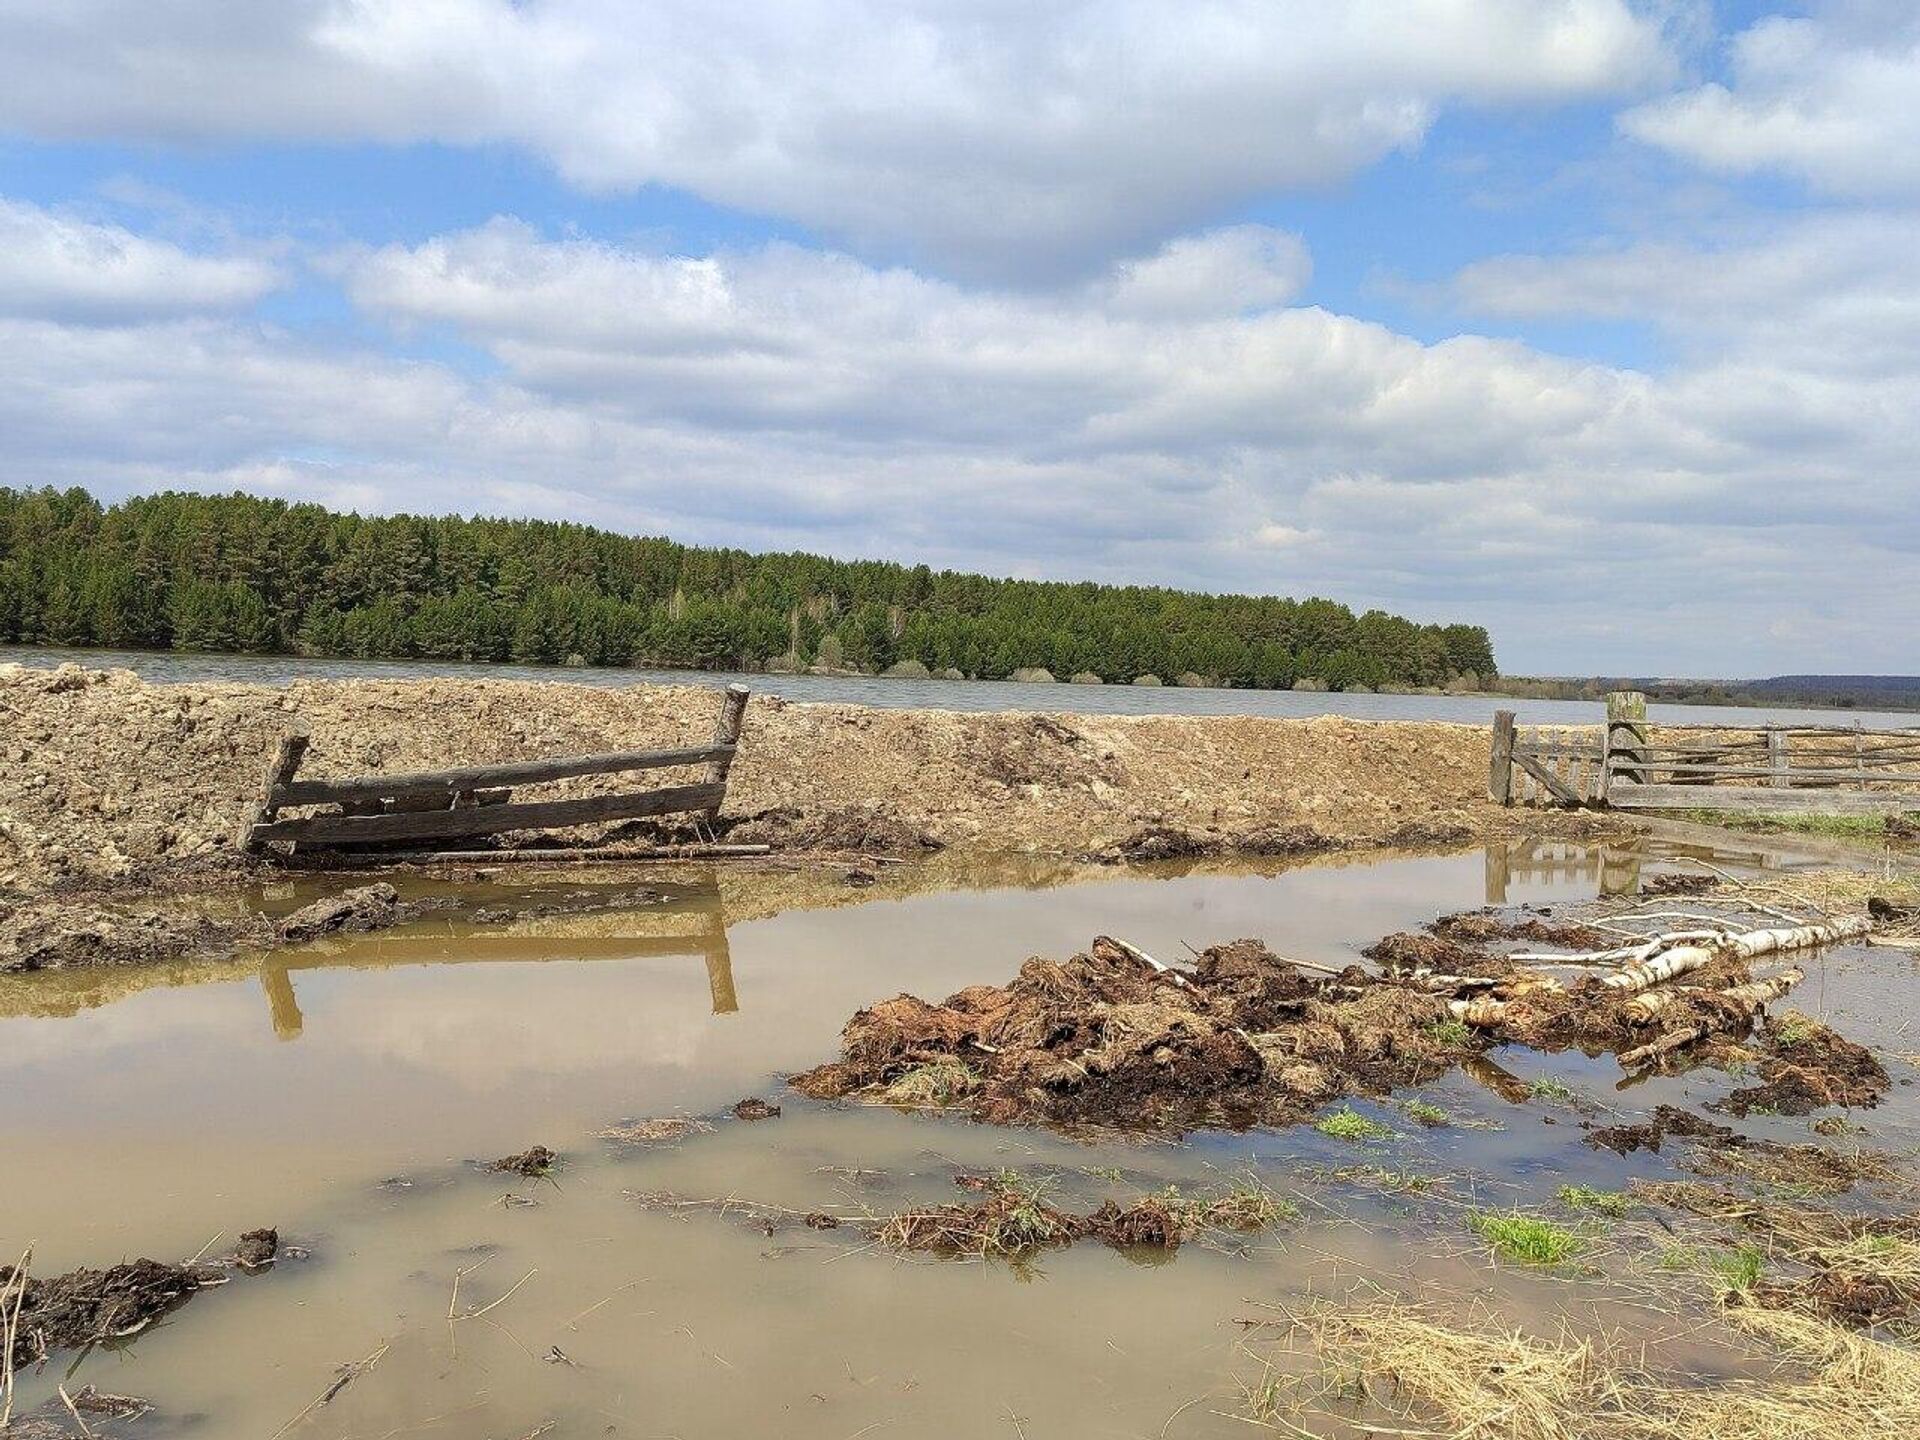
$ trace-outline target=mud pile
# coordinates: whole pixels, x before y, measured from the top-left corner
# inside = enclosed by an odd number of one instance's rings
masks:
[[[1446,1002],[1354,967],[1333,978],[1307,977],[1251,939],[1215,947],[1200,954],[1190,973],[1167,971],[1120,943],[1101,937],[1083,954],[1058,962],[1035,956],[1006,987],[973,986],[935,1006],[906,994],[857,1013],[842,1032],[842,1059],[792,1078],[790,1084],[808,1096],[919,1103],[927,1097],[992,1123],[1143,1126],[1169,1130],[1295,1123],[1329,1100],[1357,1093],[1379,1094],[1431,1079],[1471,1053],[1466,1043],[1446,1037]]]
[[[56,1350],[76,1348],[135,1334],[188,1300],[201,1289],[225,1283],[228,1277],[219,1269],[173,1265],[144,1258],[102,1269],[80,1269],[47,1280],[28,1275],[21,1292],[12,1266],[0,1265],[0,1291],[18,1304],[18,1324],[14,1332],[13,1361],[16,1367],[33,1364]]]

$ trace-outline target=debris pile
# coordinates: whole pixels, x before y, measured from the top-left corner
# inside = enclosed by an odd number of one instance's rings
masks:
[[[551,1149],[543,1145],[534,1145],[522,1153],[501,1158],[490,1163],[487,1168],[498,1173],[509,1173],[528,1178],[540,1178],[549,1174],[556,1164],[558,1157]]]
[[[226,1283],[227,1275],[217,1268],[175,1265],[144,1258],[102,1269],[79,1269],[47,1279],[19,1273],[13,1265],[0,1265],[0,1294],[7,1297],[12,1340],[12,1364],[17,1367],[34,1364],[54,1351],[85,1346],[136,1334],[204,1288]]]
[[[796,1089],[815,1098],[855,1097],[880,1102],[941,1097],[991,1123],[1115,1124],[1173,1129],[1296,1122],[1329,1100],[1353,1093],[1382,1093],[1433,1078],[1462,1059],[1467,1047],[1434,1032],[1447,1017],[1446,1001],[1353,966],[1334,977],[1308,976],[1255,941],[1244,940],[1203,951],[1189,974],[1173,970],[1123,942],[1101,936],[1085,953],[1060,962],[1035,957],[1005,987],[971,986],[936,1006],[906,994],[858,1013],[843,1030],[841,1060],[791,1078]]]

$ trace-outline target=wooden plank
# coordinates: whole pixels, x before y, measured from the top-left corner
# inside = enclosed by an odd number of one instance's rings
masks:
[[[1580,797],[1557,776],[1540,763],[1527,756],[1517,753],[1513,757],[1514,764],[1531,776],[1543,787],[1556,798],[1567,804],[1579,805]]]
[[[310,736],[303,731],[295,731],[282,738],[267,765],[263,779],[262,799],[243,820],[235,836],[236,848],[243,853],[250,853],[258,846],[253,833],[259,825],[272,822],[283,802],[279,796],[290,784],[310,744]]]
[[[254,825],[250,837],[255,844],[277,841],[342,844],[481,835],[511,831],[569,827],[593,823],[708,809],[724,800],[725,785],[699,784],[627,794],[416,813],[397,813],[368,816],[318,816]]]
[[[1504,805],[1512,804],[1512,760],[1515,736],[1514,712],[1502,709],[1494,714],[1489,776],[1489,797],[1493,802]]]
[[[1770,787],[1705,787],[1614,782],[1607,791],[1608,804],[1618,809],[1708,809],[1751,812],[1856,815],[1920,812],[1920,793],[1896,794],[1841,790],[1777,790]]]
[[[464,790],[531,784],[582,776],[732,761],[733,744],[710,744],[687,748],[593,754],[452,768],[439,771],[367,775],[290,782],[282,786],[276,803],[282,806],[341,803],[433,789]]]
[[[1586,758],[1598,758],[1602,753],[1602,746],[1597,738],[1589,743],[1573,742],[1564,744],[1556,743],[1545,743],[1533,745],[1521,745],[1516,743],[1516,749],[1537,758],[1560,757],[1581,759]]]
[[[1920,769],[1852,769],[1795,767],[1778,771],[1769,767],[1668,763],[1656,763],[1648,769],[1676,776],[1746,778],[1759,783],[1774,783],[1783,778],[1790,782],[1836,783],[1842,781],[1862,783],[1899,783],[1920,784]]]

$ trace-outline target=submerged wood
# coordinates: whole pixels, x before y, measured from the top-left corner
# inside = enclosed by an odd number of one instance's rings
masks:
[[[618,846],[587,848],[536,848],[497,850],[454,850],[394,852],[377,858],[395,863],[523,864],[577,864],[635,860],[752,858],[771,854],[771,844],[721,844]]]
[[[1794,967],[1770,978],[1709,993],[1726,1002],[1733,1002],[1747,1018],[1760,1006],[1784,995],[1805,977],[1804,970]],[[1704,1022],[1670,1032],[1647,1044],[1621,1053],[1618,1058],[1622,1067],[1629,1068],[1647,1063],[1690,1045],[1723,1027]],[[1660,998],[1652,995],[1638,997],[1637,1003]]]

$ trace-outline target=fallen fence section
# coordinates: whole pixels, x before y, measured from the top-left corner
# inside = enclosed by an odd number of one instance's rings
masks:
[[[749,691],[737,683],[726,689],[711,743],[696,747],[608,753],[459,767],[433,771],[306,780],[295,778],[309,743],[305,734],[286,737],[267,768],[263,797],[241,829],[240,848],[254,853],[267,844],[348,845],[415,840],[443,840],[686,813],[715,816],[724,802],[730,768],[738,748]],[[554,800],[513,801],[513,787],[590,776],[698,766],[707,766],[702,781],[642,791]],[[337,805],[335,812],[280,818],[282,808]]]
[[[1920,729],[1870,730],[1859,727],[1698,725],[1649,727],[1644,696],[1636,691],[1609,694],[1604,728],[1516,727],[1512,712],[1498,712],[1493,726],[1489,794],[1498,803],[1604,804],[1621,809],[1706,809],[1785,814],[1870,815],[1920,811]]]

